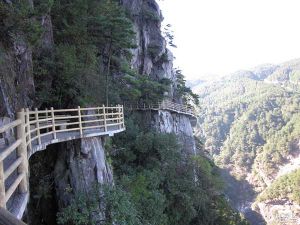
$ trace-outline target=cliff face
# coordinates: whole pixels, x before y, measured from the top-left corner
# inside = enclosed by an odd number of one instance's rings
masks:
[[[60,153],[56,163],[54,173],[57,198],[58,208],[63,208],[69,205],[76,195],[91,193],[97,184],[104,184],[113,185],[113,177],[112,170],[106,159],[104,145],[104,138],[98,137],[94,137],[92,138],[85,138],[80,140],[67,142],[62,144]],[[105,206],[99,202],[98,209],[99,215],[97,215],[96,221],[103,220]]]
[[[137,47],[133,52],[132,66],[142,74],[148,75],[155,79],[167,78],[171,80],[172,84],[167,96],[174,101],[179,102],[182,100],[175,97],[176,87],[176,77],[173,65],[173,55],[167,47],[166,39],[162,36],[161,27],[161,22],[163,17],[159,7],[155,0],[123,0],[122,2],[125,8],[129,12],[134,23],[134,29],[136,33]],[[152,117],[151,122],[152,127],[156,129],[157,131],[165,133],[170,133],[174,132],[177,136],[180,143],[184,146],[183,153],[192,154],[196,153],[195,141],[193,135],[193,131],[189,117],[165,111],[160,111]]]
[[[152,126],[158,131],[164,133],[175,133],[178,139],[178,140],[182,147],[182,153],[185,155],[195,155],[197,154],[196,149],[195,140],[193,136],[193,129],[191,125],[190,119],[187,116],[175,113],[172,113],[168,111],[163,111],[161,110],[157,112],[159,113],[153,115],[152,122]]]
[[[132,62],[132,66],[139,71],[139,73],[151,76],[153,78],[158,79],[167,78],[173,81],[173,87],[174,86],[176,79],[173,67],[173,56],[171,52],[167,48],[167,44],[165,39],[162,35],[161,30],[161,20],[163,19],[162,14],[158,5],[155,0],[123,0],[122,3],[130,15],[134,25],[134,29],[136,33],[137,48],[132,51],[133,55]],[[169,93],[169,97],[173,97],[174,91],[172,86]]]
[[[39,179],[46,174],[51,174],[55,185],[54,189],[54,193],[58,209],[66,207],[78,193],[88,193],[95,184],[104,184],[113,185],[113,174],[112,169],[108,163],[105,155],[104,138],[86,138],[81,140],[71,141],[58,145],[54,146],[55,151],[49,171],[42,173],[38,170],[34,170],[40,162],[39,159],[31,161],[31,175],[33,179],[32,184],[39,184]],[[0,45],[0,125],[14,119],[16,112],[22,108],[38,106],[35,100],[35,89],[33,73],[34,69],[32,55],[37,59],[41,58],[45,55],[52,53],[54,44],[52,23],[50,15],[45,15],[40,18],[40,22],[44,31],[38,47],[31,49],[25,42],[19,41],[9,48]],[[173,55],[167,48],[166,41],[162,35],[161,30],[161,25],[162,15],[158,5],[154,0],[123,0],[122,3],[124,7],[129,13],[134,25],[134,29],[136,33],[136,41],[137,48],[131,51],[133,55],[131,65],[141,74],[149,76],[157,80],[164,78],[168,78],[173,82],[167,96],[174,101],[180,102],[182,100],[175,97],[176,76],[173,67]],[[177,136],[179,141],[183,146],[182,150],[183,154],[192,155],[196,154],[195,142],[193,136],[193,132],[189,117],[165,111],[160,111],[148,119],[152,127],[160,132],[169,133],[174,132]],[[104,215],[104,206],[99,202],[99,220],[103,219]],[[34,215],[34,211],[39,206],[34,206],[36,200],[32,199],[33,206],[30,213]],[[43,77],[44,80],[50,80],[46,84],[51,84],[51,76]],[[41,152],[39,157],[45,158],[50,153],[44,154]],[[47,89],[51,87],[41,87]]]
[[[56,185],[58,192],[63,192],[67,188],[71,188],[73,193],[80,192],[84,192],[88,193],[91,189],[93,185],[91,184],[101,183],[112,184],[113,182],[112,170],[106,160],[104,145],[104,138],[98,137],[94,137],[92,138],[84,138],[80,140],[67,142],[62,144],[62,150],[59,154],[60,156],[56,163],[55,169],[55,173]],[[67,201],[64,197],[65,193],[59,193],[58,197],[62,202]]]
[[[4,47],[0,42],[0,117],[8,117],[12,119],[15,118],[15,114],[20,108],[25,107],[29,107],[33,105],[34,93],[34,84],[32,72],[32,52],[29,46],[25,43],[21,41],[15,41],[11,47]]]

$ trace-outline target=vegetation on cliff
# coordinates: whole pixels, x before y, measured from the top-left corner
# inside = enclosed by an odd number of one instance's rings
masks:
[[[297,170],[292,172],[279,178],[275,181],[265,190],[257,197],[257,201],[274,200],[288,199],[298,204],[300,204],[300,169]]]
[[[180,151],[181,148],[177,142],[175,135],[157,133],[142,126],[143,122],[139,120],[138,116],[133,116],[127,123],[127,131],[118,138],[114,140],[114,145],[117,150],[112,154],[114,171],[117,176],[118,184],[125,188],[131,196],[139,216],[141,224],[180,224],[184,225],[191,224],[242,224],[239,214],[233,211],[219,194],[220,187],[221,182],[218,175],[216,167],[209,161],[201,156],[189,156],[186,159]]]

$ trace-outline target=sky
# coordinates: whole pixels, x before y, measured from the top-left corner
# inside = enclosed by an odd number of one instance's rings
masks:
[[[300,0],[157,0],[160,6],[165,19],[163,23],[172,25],[173,32],[174,30],[176,49],[171,48],[176,58],[175,66],[181,68],[185,76],[189,79],[200,79],[204,77],[213,77],[226,75],[241,69],[249,69],[259,65],[269,63],[276,64],[294,59],[300,57]]]

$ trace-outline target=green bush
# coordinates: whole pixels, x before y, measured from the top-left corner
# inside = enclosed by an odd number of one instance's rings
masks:
[[[124,191],[121,186],[104,185],[100,185],[96,184],[98,185],[94,185],[93,189],[87,193],[76,193],[74,198],[69,205],[63,208],[57,215],[57,220],[58,224],[86,225],[93,225],[98,224],[111,225],[115,224],[124,225],[141,225],[140,221],[137,215],[136,209],[132,203],[131,196],[128,192]],[[101,209],[105,213],[102,215],[98,214]]]

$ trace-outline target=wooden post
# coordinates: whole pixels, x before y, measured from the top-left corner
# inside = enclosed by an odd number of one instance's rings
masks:
[[[4,174],[3,161],[0,161],[0,207],[4,208],[5,210],[6,208],[5,193],[5,185]]]
[[[26,124],[28,135],[28,137],[29,149],[32,150],[31,135],[30,119],[29,109],[27,107],[26,109]]]
[[[80,137],[83,137],[82,120],[81,119],[81,109],[79,105],[78,108],[78,117],[80,132]]]
[[[118,120],[118,125],[119,129],[122,129],[121,120],[121,105],[118,105],[118,118],[117,122]]]
[[[45,111],[46,111],[45,115],[47,116],[45,116],[47,120],[48,118],[48,109],[46,107]],[[49,128],[47,127],[46,129],[46,133],[48,133],[49,132]],[[47,125],[48,127],[48,119],[46,123]]]
[[[35,114],[36,126],[37,132],[36,133],[38,137],[38,145],[41,145],[41,139],[40,135],[39,122],[38,110],[39,109],[35,108]]]
[[[122,128],[126,127],[125,126],[124,121],[124,106],[122,106]]]
[[[57,139],[56,133],[55,120],[54,110],[52,106],[51,108],[51,113],[52,121],[52,125],[53,139]]]
[[[103,107],[103,111],[104,125],[104,131],[107,132],[107,128],[106,119],[106,109],[104,104]]]
[[[22,121],[20,125],[17,128],[17,136],[18,140],[21,140],[21,143],[17,149],[17,156],[22,158],[22,162],[18,167],[17,172],[18,170],[18,174],[24,173],[26,175],[25,176],[22,180],[19,185],[19,191],[20,193],[24,193],[28,192],[28,167],[27,148],[26,144],[25,127],[25,116],[24,109],[23,109],[17,114],[17,118],[21,120]]]

